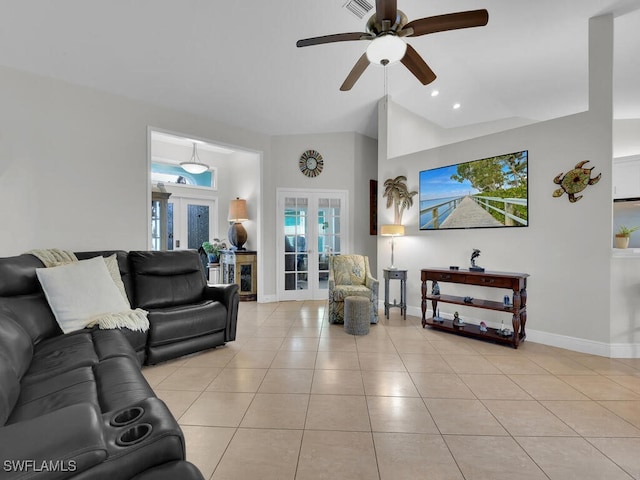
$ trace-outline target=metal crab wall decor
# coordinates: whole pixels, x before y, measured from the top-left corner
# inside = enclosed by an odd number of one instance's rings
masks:
[[[595,177],[591,177],[591,172],[596,167],[587,168],[583,168],[584,165],[590,161],[586,160],[580,162],[575,165],[575,168],[569,171],[565,174],[561,173],[554,178],[554,183],[560,185],[561,187],[553,192],[553,197],[559,197],[566,193],[567,193],[570,202],[574,203],[581,199],[584,195],[575,195],[584,190],[587,186],[596,184],[601,179],[601,173]]]

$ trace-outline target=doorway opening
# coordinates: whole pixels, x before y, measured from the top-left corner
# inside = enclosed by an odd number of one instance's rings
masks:
[[[248,234],[247,249],[260,251],[262,246],[260,223],[262,213],[260,208],[261,192],[261,153],[210,140],[150,127],[148,131],[148,162],[149,180],[148,193],[151,200],[148,223],[149,248],[161,250],[199,249],[204,241],[223,240],[229,245],[227,234],[229,228],[228,213],[231,200],[238,198],[246,199],[249,219],[242,223]],[[187,171],[181,163],[190,162],[196,152],[198,162],[206,165],[206,171],[199,174]],[[258,254],[258,285],[262,284],[261,259]]]

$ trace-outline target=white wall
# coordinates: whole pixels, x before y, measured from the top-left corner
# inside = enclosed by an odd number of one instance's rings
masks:
[[[272,162],[270,168],[277,173],[278,178],[275,184],[278,187],[324,189],[330,188],[339,189],[348,189],[352,187],[354,175],[353,169],[354,161],[354,133],[335,133],[333,134],[315,134],[276,136],[272,137]],[[298,162],[301,154],[310,149],[318,151],[323,157],[323,171],[319,176],[312,178],[307,177],[301,173]]]
[[[355,235],[353,241],[353,253],[363,253],[369,256],[371,272],[377,272],[377,236],[370,234],[370,217],[369,212],[370,204],[370,180],[376,180],[378,167],[377,156],[377,141],[368,137],[356,134],[355,139],[354,172],[353,205],[354,215],[353,219]]]
[[[512,118],[494,121],[462,127],[449,129],[441,127],[415,114],[409,110],[395,103],[390,103],[388,107],[393,121],[388,124],[389,133],[387,156],[391,158],[417,151],[425,150],[448,144],[479,137],[493,133],[515,128],[533,123],[532,119]]]
[[[351,238],[373,258],[376,254],[376,240],[362,243],[360,217],[368,217],[368,180],[376,176],[375,141],[354,133],[281,137],[270,137],[181,112],[6,68],[0,68],[0,218],[4,231],[0,238],[1,256],[17,255],[33,248],[61,248],[75,250],[111,249],[148,249],[148,214],[149,207],[147,141],[149,126],[162,130],[225,145],[240,147],[250,152],[236,154],[231,174],[220,187],[219,235],[225,235],[226,209],[223,198],[243,197],[247,199],[251,219],[244,224],[249,236],[247,247],[259,250],[259,300],[275,300],[276,238],[276,188],[282,187],[337,188],[351,191],[350,217],[358,219],[358,226],[352,226]],[[318,179],[307,179],[298,170],[298,156],[309,147],[319,150],[325,157],[325,169]],[[366,183],[366,200],[353,196]],[[255,155],[260,156],[260,165],[255,165]],[[223,167],[219,172],[222,178],[226,173]],[[368,240],[368,220],[365,233]],[[361,176],[366,169],[368,177]]]
[[[604,179],[611,178],[611,162],[608,161],[607,136],[589,114],[580,114],[388,160],[379,166],[379,181],[401,174],[408,176],[408,188],[417,190],[419,170],[523,150],[529,150],[529,204],[530,226],[525,228],[436,231],[419,231],[417,201],[411,210],[405,213],[406,236],[399,239],[396,245],[396,266],[409,269],[408,302],[414,314],[420,310],[420,268],[456,265],[467,268],[472,249],[479,248],[482,253],[478,263],[489,270],[529,273],[528,328],[532,339],[535,331],[608,343],[609,339],[609,271],[611,212],[611,182],[602,181],[585,191],[583,199],[572,205],[566,197],[553,198],[552,193],[557,187],[552,181],[556,175],[572,168],[579,160],[590,159]],[[505,292],[500,290],[475,289],[463,294],[478,298],[491,294],[493,299],[500,300]],[[461,314],[488,321],[499,321],[492,313],[462,308]],[[380,241],[378,264],[383,265],[388,256],[388,246]],[[440,305],[442,312],[459,310],[457,306]],[[382,211],[380,216],[391,220],[391,211]],[[447,292],[455,290],[449,286],[440,285]]]
[[[368,255],[373,259],[376,255],[376,241],[369,236],[369,179],[376,179],[377,167],[376,141],[360,134],[352,133],[335,133],[327,134],[279,136],[273,137],[271,154],[272,162],[269,168],[272,172],[277,172],[273,182],[271,191],[275,202],[276,188],[326,189],[345,190],[349,191],[349,237],[352,251]],[[314,149],[322,154],[324,163],[323,170],[319,176],[312,178],[305,177],[299,170],[298,162],[301,154],[308,149]]]
[[[483,251],[478,263],[489,270],[530,273],[527,332],[529,340],[602,354],[609,354],[610,334],[611,225],[612,121],[611,82],[612,74],[612,21],[611,17],[592,20],[589,35],[600,43],[590,51],[592,110],[587,112],[393,158],[386,158],[383,141],[393,145],[393,139],[385,137],[392,128],[381,132],[378,178],[381,183],[387,178],[403,174],[408,177],[408,188],[417,190],[419,170],[523,150],[529,150],[529,204],[530,226],[525,228],[436,231],[419,232],[417,204],[405,214],[406,235],[396,243],[396,266],[408,269],[408,301],[410,313],[420,313],[420,268],[456,266],[468,267],[472,248]],[[602,181],[587,189],[579,202],[571,204],[566,197],[552,198],[552,192],[558,187],[552,182],[555,176],[570,169],[581,160],[590,160],[595,174],[602,173]],[[479,298],[501,299],[505,291],[476,288],[472,289],[443,284],[441,290]],[[481,319],[495,324],[501,322],[493,312],[441,304],[442,314],[459,310],[462,317]],[[383,127],[395,124],[394,107],[386,109],[381,104],[380,113],[389,115],[378,123]],[[380,240],[378,264],[383,266],[389,248]],[[379,214],[381,224],[391,219],[391,212],[382,205]]]
[[[622,255],[612,259],[611,302],[611,343],[614,356],[634,357],[640,358],[640,256],[632,256]]]
[[[611,344],[615,356],[640,357],[640,257],[639,253],[623,252],[615,252],[611,262],[611,330]],[[613,127],[614,158],[624,157],[640,154],[640,119],[626,119],[624,120],[614,120]]]
[[[0,252],[5,256],[22,253],[32,248],[56,247],[74,250],[117,248],[126,249],[144,249],[148,247],[148,212],[147,127],[151,126],[231,145],[237,145],[263,153],[263,161],[268,162],[270,146],[268,137],[192,115],[5,68],[0,68],[0,102],[2,109],[0,120],[0,214],[4,235],[0,235]]]
[[[613,123],[613,157],[616,158],[640,154],[640,119],[616,119]]]

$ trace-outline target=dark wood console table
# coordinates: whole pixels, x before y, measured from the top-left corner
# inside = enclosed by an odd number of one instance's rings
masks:
[[[526,302],[527,298],[526,285],[528,274],[522,273],[496,272],[489,271],[481,272],[466,270],[453,270],[446,268],[426,268],[421,270],[422,316],[422,324],[423,328],[427,325],[433,328],[476,338],[480,338],[506,344],[511,344],[515,349],[525,339],[526,309]],[[433,315],[436,315],[438,302],[461,305],[503,312],[512,313],[512,334],[508,337],[500,335],[498,329],[488,327],[486,331],[481,331],[479,325],[465,323],[460,326],[454,326],[452,320],[434,321],[433,317],[425,319],[428,299],[432,302]],[[427,292],[427,281],[438,282],[443,282],[497,288],[511,289],[513,293],[511,300],[511,304],[507,306],[502,302],[473,298],[471,302],[465,302],[464,297],[449,295],[432,295]]]

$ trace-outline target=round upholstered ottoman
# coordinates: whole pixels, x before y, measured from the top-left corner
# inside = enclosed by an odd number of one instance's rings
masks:
[[[345,297],[344,304],[344,331],[353,335],[365,335],[369,333],[370,325],[370,301],[367,297],[353,296]]]

